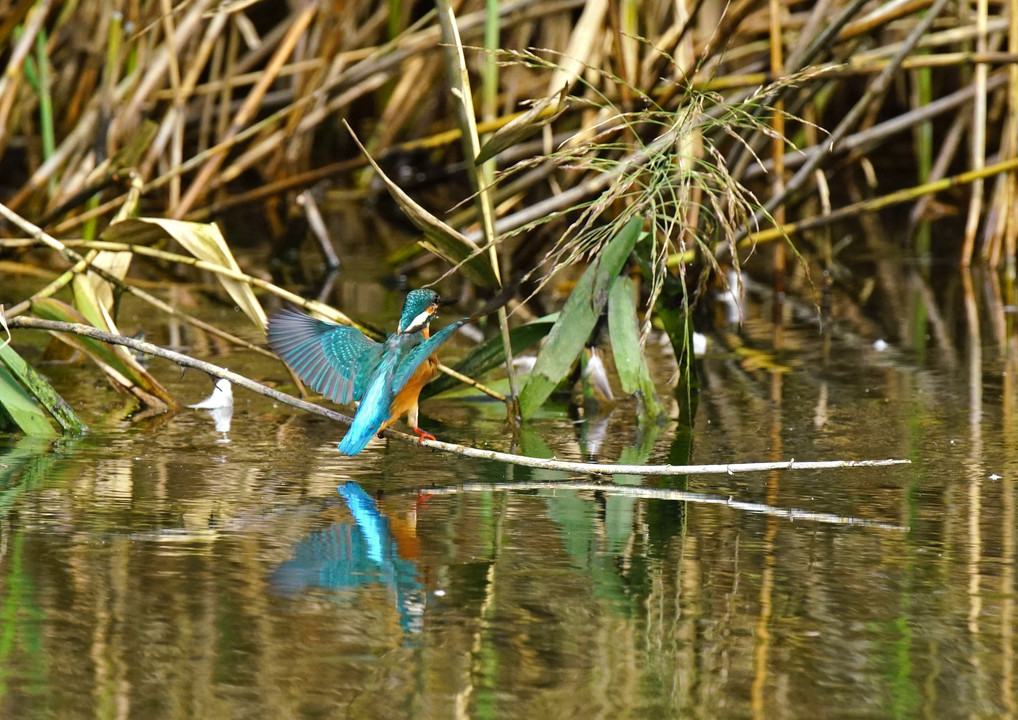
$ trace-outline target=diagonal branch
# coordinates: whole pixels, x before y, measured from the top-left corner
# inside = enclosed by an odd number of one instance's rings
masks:
[[[628,465],[557,461],[467,447],[439,441],[419,441],[417,437],[389,429],[384,432],[386,437],[406,443],[457,454],[462,456],[536,468],[599,475],[626,474],[659,476],[725,474],[782,470],[817,470],[841,468],[883,467],[910,463],[910,460],[855,460],[758,462],[703,465]],[[8,320],[10,327],[36,329],[71,333],[113,344],[123,345],[141,352],[163,358],[182,366],[198,369],[214,377],[226,379],[240,387],[317,415],[348,425],[353,421],[350,417],[315,404],[294,398],[222,367],[133,338],[116,335],[86,325],[45,320],[33,317],[19,316]]]

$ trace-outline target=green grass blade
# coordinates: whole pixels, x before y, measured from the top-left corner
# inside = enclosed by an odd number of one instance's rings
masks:
[[[527,111],[518,115],[497,131],[484,143],[474,163],[479,165],[494,157],[505,150],[518,144],[541,130],[559,117],[567,107],[565,100],[565,86],[562,92],[542,98]]]
[[[556,385],[566,376],[588,339],[607,301],[611,283],[621,270],[639,238],[644,221],[641,216],[629,221],[604,248],[583,274],[564,306],[520,394],[520,406],[523,419],[531,418],[549,396]]]
[[[430,251],[454,265],[459,265],[463,275],[472,282],[480,286],[493,287],[500,285],[492,268],[485,257],[479,254],[477,245],[428,211],[417,203],[384,173],[382,169],[368,153],[347,125],[352,137],[379,178],[383,183],[393,199],[407,217],[424,235],[426,240],[420,243]]]
[[[49,421],[46,411],[22,386],[7,368],[6,364],[0,363],[0,429],[14,425],[27,435],[46,437],[54,437],[57,433]],[[13,352],[7,346],[2,353]]]
[[[36,59],[38,74],[38,85],[37,89],[39,106],[40,132],[44,159],[51,158],[56,148],[51,87],[50,65],[47,50],[46,31],[42,28],[36,37]]]
[[[617,276],[612,284],[608,301],[608,322],[613,354],[620,381],[625,392],[636,396],[640,403],[639,422],[648,420],[657,421],[663,416],[663,410],[656,393],[640,340],[639,321],[637,316],[633,283],[628,277]]]
[[[88,429],[69,405],[64,401],[47,380],[40,375],[8,344],[0,348],[0,368],[9,374],[13,382],[32,395],[36,404],[47,411],[59,424],[65,432],[81,433]],[[48,418],[44,418],[48,427]],[[17,423],[24,429],[24,425]],[[4,398],[0,397],[0,403]]]

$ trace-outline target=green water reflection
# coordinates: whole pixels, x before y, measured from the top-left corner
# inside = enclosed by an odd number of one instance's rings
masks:
[[[975,414],[970,387],[947,373],[878,359],[846,344],[817,371],[802,365],[782,374],[777,401],[772,380],[757,382],[724,357],[709,358],[694,432],[638,430],[629,405],[600,420],[577,423],[558,411],[531,425],[519,440],[527,454],[629,462],[909,457],[909,467],[658,479],[619,476],[618,484],[706,493],[739,501],[885,523],[877,527],[786,519],[733,505],[624,496],[592,489],[498,489],[498,485],[586,479],[462,459],[377,440],[355,459],[337,453],[338,428],[239,393],[229,431],[223,431],[201,410],[131,423],[108,391],[80,381],[88,370],[54,370],[55,381],[88,419],[92,433],[50,445],[13,437],[0,440],[0,718],[451,717],[946,717],[1012,715],[1015,709],[1014,479],[1017,466],[1008,396],[988,368]],[[430,426],[445,440],[508,449],[509,440],[497,407],[474,401],[437,399],[423,406]],[[191,403],[209,391],[207,379],[189,374],[169,382],[174,393]],[[252,376],[274,377],[279,367],[243,360]],[[798,340],[805,358],[817,349],[806,330]],[[463,489],[464,482],[497,484],[484,490]]]

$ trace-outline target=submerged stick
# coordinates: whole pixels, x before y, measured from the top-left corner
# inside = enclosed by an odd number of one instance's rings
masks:
[[[555,490],[605,493],[614,496],[622,496],[643,499],[656,499],[700,504],[721,505],[742,511],[779,517],[792,521],[801,521],[860,526],[904,532],[909,530],[907,526],[860,518],[737,500],[732,497],[689,491],[650,487],[620,485],[610,482],[554,482],[539,482],[478,483],[465,483],[457,486],[423,487],[413,490],[424,495],[454,495],[464,493],[512,491]]]
[[[906,459],[811,461],[758,462],[697,465],[630,465],[575,462],[530,457],[495,451],[484,450],[438,441],[420,440],[415,436],[387,429],[383,434],[388,438],[477,459],[485,459],[522,466],[561,471],[603,475],[620,474],[664,476],[698,474],[727,474],[781,470],[810,470],[844,468],[881,467],[911,463]],[[71,333],[113,344],[123,345],[141,352],[166,359],[181,366],[198,369],[214,377],[226,379],[238,386],[311,413],[348,425],[353,421],[350,417],[309,402],[298,399],[263,385],[222,367],[143,341],[106,332],[87,325],[46,320],[33,317],[19,316],[7,320],[11,328],[27,328]]]

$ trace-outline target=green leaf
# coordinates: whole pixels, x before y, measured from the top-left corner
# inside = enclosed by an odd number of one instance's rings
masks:
[[[505,354],[501,335],[491,338],[475,348],[452,368],[460,373],[472,378],[477,378],[496,367],[504,364]],[[547,335],[553,326],[553,316],[549,316],[512,329],[510,333],[510,344],[514,356],[535,344]],[[454,377],[443,375],[427,385],[422,393],[421,398],[432,397],[455,387],[460,383]]]
[[[174,239],[196,258],[238,273],[242,272],[217,225],[191,222],[161,218],[139,218],[125,220],[110,225],[102,236],[104,240],[129,243],[144,244],[166,237]],[[267,317],[252,289],[247,283],[217,274],[216,276],[232,299],[259,328],[267,326]]]
[[[73,410],[59,395],[48,381],[40,375],[9,345],[2,345],[0,349],[0,368],[9,373],[12,381],[34,396],[34,401],[56,419],[64,431],[80,433],[88,429]],[[24,425],[17,423],[24,429]]]
[[[700,389],[693,349],[693,326],[685,287],[682,280],[669,273],[664,273],[661,291],[654,308],[655,317],[670,340],[679,368],[679,380],[675,390],[675,395],[680,401],[680,420],[687,417],[684,411],[695,407],[695,402],[690,402]],[[654,260],[648,247],[644,246],[636,250],[635,257],[644,277],[652,277]]]
[[[8,369],[6,363],[0,363],[0,420],[5,425],[13,423],[25,434],[44,437],[52,437],[57,434],[50,422],[47,413],[39,404],[22,386]],[[7,347],[3,349],[3,356],[14,351]]]
[[[588,266],[567,300],[520,394],[520,409],[524,419],[531,418],[549,396],[554,388],[566,375],[586,343],[607,300],[607,290],[614,278],[621,270],[640,236],[644,222],[642,217],[634,217],[603,247],[595,261]]]
[[[611,287],[608,302],[608,324],[614,358],[620,381],[625,392],[637,396],[641,406],[638,418],[641,422],[648,420],[658,421],[664,414],[655,389],[640,341],[639,322],[636,310],[634,285],[628,277],[616,276]]]

